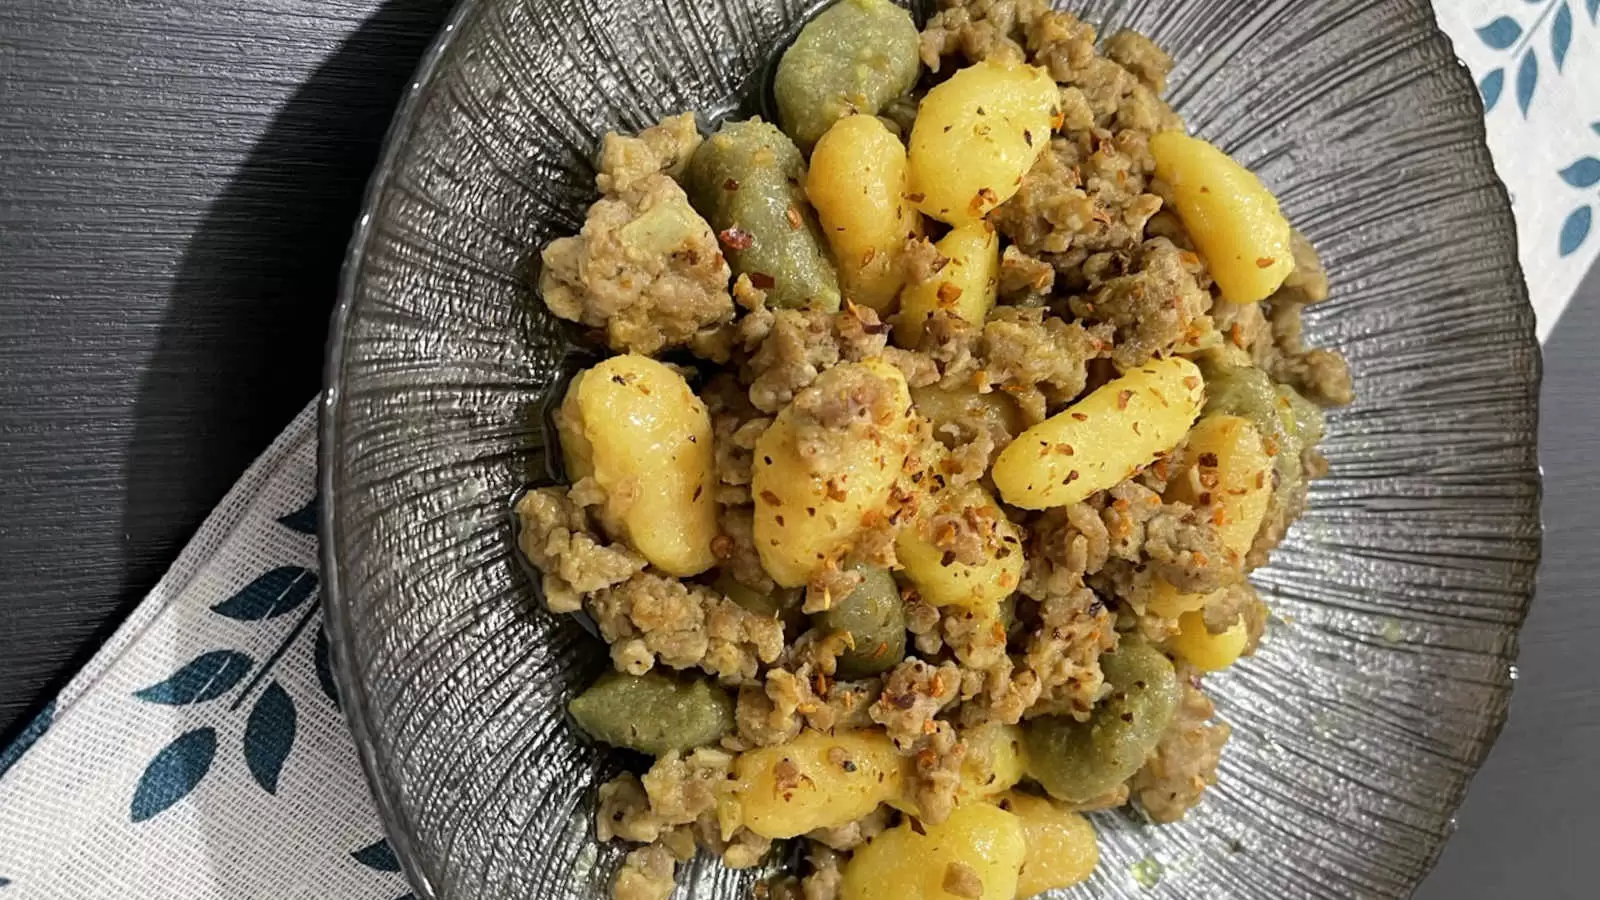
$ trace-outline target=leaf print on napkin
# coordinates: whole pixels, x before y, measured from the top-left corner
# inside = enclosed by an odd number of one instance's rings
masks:
[[[1551,46],[1553,61],[1558,72],[1563,70],[1565,60],[1572,41],[1573,21],[1571,9],[1566,0],[1562,0],[1553,20],[1551,35]]]
[[[1585,0],[1586,9],[1591,22],[1593,23],[1600,19],[1600,0]]]
[[[1537,55],[1530,46],[1524,53],[1518,68],[1515,87],[1517,100],[1519,108],[1526,118],[1539,80],[1539,67]]]
[[[1585,204],[1573,211],[1565,220],[1559,236],[1559,250],[1562,257],[1570,256],[1585,242],[1591,229],[1593,216],[1591,207]]]
[[[1500,16],[1486,25],[1476,29],[1476,33],[1486,46],[1496,50],[1504,50],[1509,48],[1521,37],[1523,30],[1519,23],[1509,16]]]
[[[1505,74],[1503,68],[1496,68],[1487,74],[1478,85],[1486,113],[1492,111],[1500,98],[1504,86]]]
[[[148,764],[138,782],[131,804],[130,815],[134,823],[145,821],[173,806],[194,790],[209,771],[215,756],[217,741],[215,729],[203,727],[184,733],[164,747]]]
[[[352,852],[351,856],[364,866],[377,871],[390,872],[400,872],[400,863],[386,839],[382,839],[372,844]]]
[[[166,680],[135,692],[134,696],[144,701],[172,706],[190,705],[215,699],[231,690],[255,664],[247,654],[231,650],[216,650],[204,654],[189,662]]]
[[[1583,157],[1559,173],[1561,178],[1569,185],[1573,187],[1583,189],[1592,187],[1600,183],[1600,159],[1593,157]]]
[[[319,510],[319,495],[315,495],[300,509],[278,518],[277,522],[295,531],[309,535],[315,535],[317,531],[317,522]]]
[[[24,728],[16,737],[9,746],[0,749],[0,777],[4,776],[45,733],[53,723],[56,711],[56,700],[51,700]]]
[[[314,669],[320,688],[337,709],[342,709],[337,686],[332,672],[330,643],[325,628],[319,628],[314,646],[313,655]]]
[[[297,715],[293,699],[274,679],[258,698],[247,720],[244,736],[244,750],[247,766],[257,784],[270,794],[275,795],[282,768],[292,748],[296,733]]]
[[[299,566],[283,566],[264,573],[238,592],[212,607],[212,611],[238,621],[260,621],[277,617],[293,611],[315,594],[319,580],[315,572]]]

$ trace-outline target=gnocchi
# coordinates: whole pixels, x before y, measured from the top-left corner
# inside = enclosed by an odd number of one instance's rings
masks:
[[[839,731],[831,735],[807,729],[787,744],[748,751],[735,759],[733,796],[737,804],[739,823],[757,834],[772,839],[790,838],[821,828],[847,825],[901,794],[906,764],[888,737],[881,731]]]
[[[906,348],[916,348],[921,341],[926,321],[936,312],[942,310],[966,322],[981,325],[995,304],[1000,256],[999,237],[992,225],[980,220],[958,225],[935,244],[938,254],[947,261],[935,277],[907,287],[901,298],[901,308],[894,335],[897,345]]]
[[[1220,633],[1210,633],[1204,622],[1203,612],[1197,610],[1183,613],[1179,618],[1179,632],[1171,641],[1171,652],[1202,672],[1219,671],[1230,666],[1240,658],[1249,642],[1248,627],[1242,619]]]
[[[962,606],[982,616],[997,617],[999,603],[1018,588],[1025,564],[1022,539],[1017,528],[983,488],[977,484],[947,490],[924,506],[924,513],[917,521],[900,530],[895,549],[907,576],[924,600],[936,606]],[[971,531],[982,545],[983,560],[973,563],[958,561],[942,542],[945,532],[952,533],[957,529]]]
[[[1097,491],[1110,489],[1179,444],[1199,415],[1205,392],[1199,369],[1189,361],[1176,357],[1152,362],[1113,379],[1063,411],[1024,432],[997,457],[992,477],[1004,502],[1027,509],[1045,509],[1077,503]]]
[[[652,565],[682,578],[704,572],[716,562],[711,543],[718,533],[710,418],[706,407],[678,373],[649,357],[629,354],[608,358],[574,378],[555,417],[568,475],[575,480],[591,476],[606,495],[597,515],[608,534],[632,544]]]
[[[924,214],[954,226],[978,221],[1016,193],[1023,177],[1047,146],[1053,129],[1061,120],[1060,90],[1047,73],[1039,67],[990,59],[957,71],[951,78],[929,90],[920,107],[909,140],[909,155],[914,198]]]
[[[905,822],[881,834],[855,853],[844,868],[840,894],[844,900],[953,900],[1012,900],[1017,894],[1018,874],[1026,855],[1024,829],[1018,817],[986,802],[959,805],[947,820],[939,824]]]
[[[905,278],[901,262],[907,239],[920,232],[920,217],[905,198],[908,188],[908,168],[904,146],[877,117],[853,114],[834,123],[815,145],[806,180],[806,193],[818,215],[837,267],[841,288],[848,299],[884,314],[892,310]]]
[[[912,87],[920,71],[918,30],[907,10],[887,0],[840,0],[808,23],[782,58],[774,75],[774,95],[783,127],[802,148],[812,146],[838,119],[858,113],[871,116]]]
[[[1189,433],[1186,448],[1186,465],[1169,483],[1163,497],[1169,501],[1182,501],[1196,507],[1212,507],[1217,517],[1217,529],[1232,566],[1241,567],[1265,516],[1273,488],[1273,461],[1266,451],[1260,434],[1248,420],[1234,415],[1208,415],[1201,419]]]
[[[1019,876],[1016,898],[1023,900],[1051,890],[1067,887],[1087,879],[1097,864],[1099,855],[1096,833],[1088,819],[1042,797],[1015,791],[1002,795],[1000,805],[1017,816],[1023,827],[1025,853]]]
[[[754,536],[759,557],[768,574],[783,587],[800,587],[828,560],[836,559],[866,523],[880,516],[910,451],[913,421],[909,390],[900,370],[876,358],[862,363],[844,363],[823,373],[810,389],[825,397],[861,386],[888,395],[889,414],[886,422],[856,422],[836,431],[812,422],[802,429],[793,402],[782,411],[756,442],[752,486],[755,503]],[[821,452],[810,441],[830,441],[832,446]]]
[[[1239,304],[1258,302],[1273,294],[1295,268],[1290,226],[1280,211],[1277,200],[1256,175],[1211,144],[1177,131],[1166,131],[1152,136],[1149,146],[1155,161],[1156,175],[1171,188],[1175,207],[1226,300]]]

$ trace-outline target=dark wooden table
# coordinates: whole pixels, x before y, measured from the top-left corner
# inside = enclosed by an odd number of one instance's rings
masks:
[[[12,0],[0,5],[0,742],[84,660],[157,579],[225,490],[318,387],[321,352],[340,259],[390,113],[418,58],[448,11],[447,0],[148,0],[140,5],[94,0]],[[1600,619],[1586,575],[1597,531],[1587,513],[1600,499],[1584,450],[1600,438],[1600,356],[1589,350],[1600,335],[1600,276],[1592,276],[1548,348],[1544,450],[1549,535],[1541,593],[1523,641],[1522,675],[1512,720],[1462,812],[1462,828],[1419,897],[1593,897],[1582,852],[1600,841],[1600,778],[1590,761],[1600,733],[1600,694],[1591,684]]]

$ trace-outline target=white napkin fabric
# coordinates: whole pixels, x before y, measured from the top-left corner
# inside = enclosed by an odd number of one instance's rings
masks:
[[[0,757],[0,900],[271,899],[406,900],[410,895],[376,817],[330,677],[319,602],[315,524],[315,405],[302,412],[229,493],[153,592],[97,655]],[[1514,197],[1522,255],[1543,338],[1600,248],[1600,0],[1448,0],[1437,5],[1440,18],[1488,99],[1489,146]]]

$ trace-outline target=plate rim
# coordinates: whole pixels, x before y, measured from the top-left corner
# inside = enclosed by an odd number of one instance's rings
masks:
[[[320,599],[329,633],[332,668],[345,718],[384,833],[404,875],[419,900],[437,900],[440,894],[421,866],[409,819],[400,808],[397,785],[382,776],[369,701],[351,653],[352,627],[345,614],[335,536],[337,495],[333,477],[341,427],[339,412],[346,335],[373,232],[376,209],[407,143],[421,100],[440,73],[440,67],[455,49],[464,23],[501,0],[460,0],[422,57],[386,130],[378,160],[364,188],[359,215],[346,249],[324,355],[323,390],[318,402],[318,554],[322,572]],[[1470,770],[1448,796],[1444,823],[1450,833],[1433,843],[1409,890],[1419,888],[1436,866],[1451,837],[1462,803],[1503,731],[1517,683],[1512,673],[1521,651],[1521,635],[1538,590],[1537,573],[1542,561],[1545,527],[1542,515],[1544,471],[1537,458],[1543,374],[1542,347],[1536,336],[1530,295],[1519,253],[1511,253],[1509,305],[1529,310],[1524,329],[1505,335],[1512,347],[1527,351],[1527,403],[1535,457],[1529,476],[1531,487],[1532,554],[1527,563],[1527,587],[1516,604],[1504,669],[1494,681],[1495,698],[1470,757]],[[1475,114],[1469,126],[1474,143],[1488,161],[1491,215],[1509,239],[1511,251],[1521,249],[1509,193],[1488,149],[1483,101],[1471,73],[1440,24],[1431,0],[1404,0],[1423,13],[1425,42],[1442,44],[1454,65],[1445,66],[1446,89],[1466,98]],[[924,6],[934,0],[896,0]],[[1055,8],[1070,4],[1070,0],[1049,0]]]

